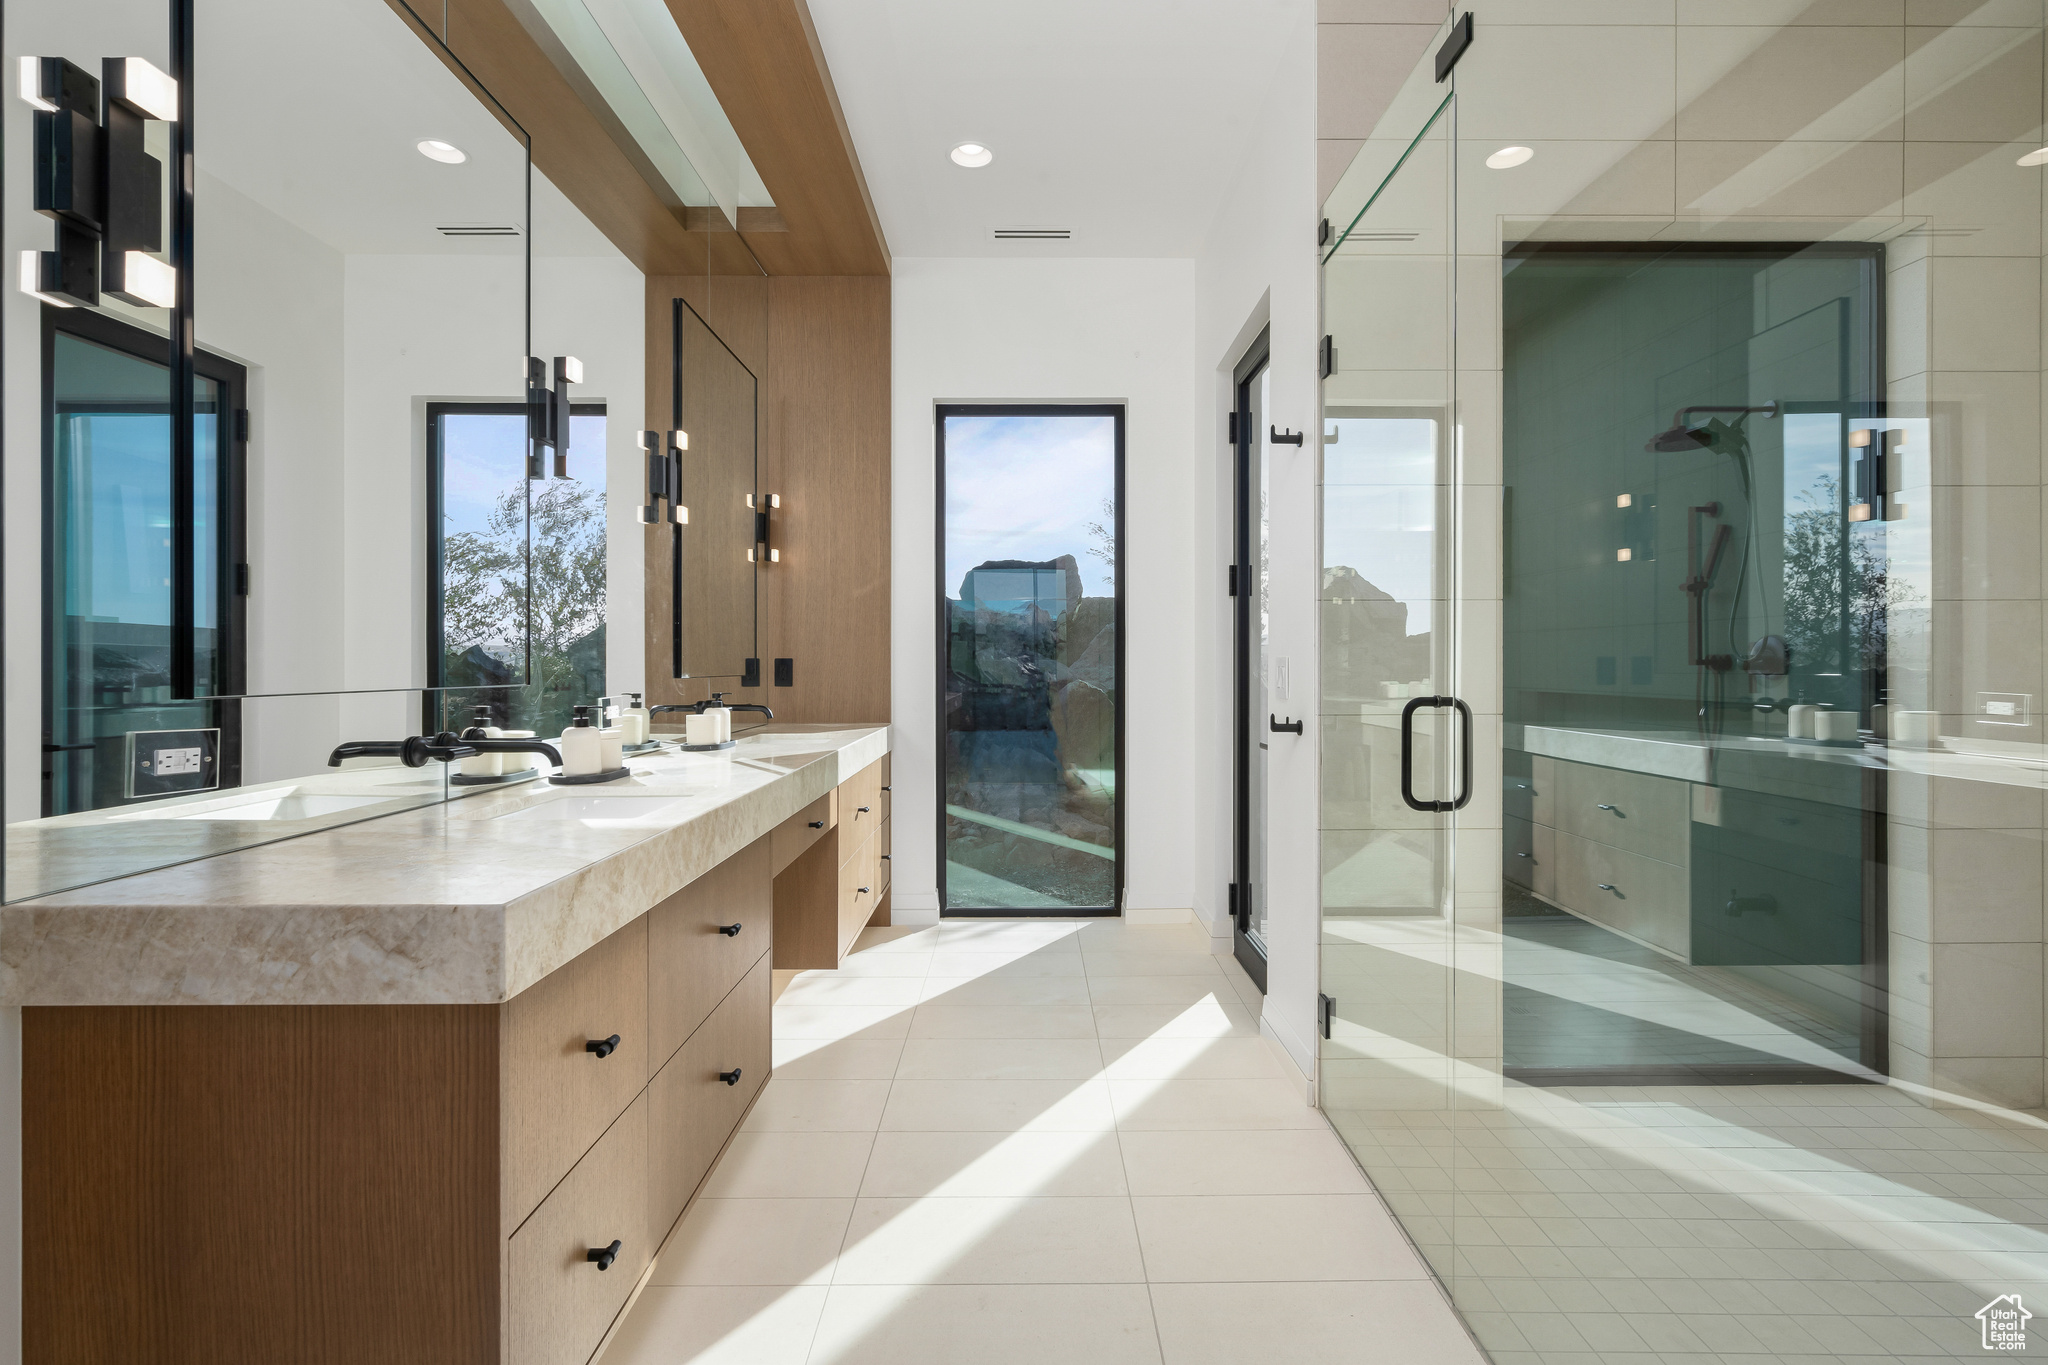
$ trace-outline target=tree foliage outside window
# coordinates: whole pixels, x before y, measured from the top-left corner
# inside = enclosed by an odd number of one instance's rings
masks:
[[[456,691],[443,694],[443,725],[459,730],[476,704],[491,704],[502,726],[554,736],[568,725],[574,705],[595,703],[604,689],[606,574],[604,491],[579,482],[549,480],[536,485],[529,522],[526,487],[509,488],[495,498],[485,531],[453,533],[443,541],[444,679],[455,687],[493,688],[491,693]],[[519,686],[531,649],[531,680]]]
[[[1879,523],[1847,522],[1836,478],[1823,476],[1799,497],[1800,508],[1787,514],[1783,549],[1785,636],[1794,665],[1805,670],[1824,668],[1861,670],[1886,666],[1889,613],[1916,600],[1918,591],[1891,576]],[[1846,630],[1847,659],[1843,657]]]

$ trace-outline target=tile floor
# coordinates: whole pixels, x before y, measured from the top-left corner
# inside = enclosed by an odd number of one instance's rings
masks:
[[[1824,1029],[1721,974],[1612,951],[1612,935],[1568,925],[1512,926],[1505,940],[1474,931],[1447,943],[1439,921],[1326,919],[1325,983],[1339,994],[1339,1016],[1322,1065],[1329,1116],[1410,1234],[1439,1271],[1494,1365],[1805,1365],[1972,1359],[1985,1355],[1976,1313],[2001,1294],[2048,1302],[2048,1113],[1999,1110],[1890,1085],[1533,1086],[1502,1080],[1475,1027],[1460,1035],[1467,1055],[1446,1056],[1453,1020],[1493,1020],[1503,978],[1549,1003],[1505,1017],[1510,1026],[1576,1025],[1593,1006],[1606,1012],[1608,1034],[1627,1038],[1637,1022],[1684,1024],[1668,1030],[1701,1050],[1731,1045],[1794,1062],[1828,1061]],[[1607,1045],[1599,1034],[1505,1042],[1507,1058],[1520,1046],[1556,1046],[1567,1061],[1601,1056]]]
[[[1114,921],[979,920],[867,932],[840,971],[799,974],[775,1005],[775,1076],[656,1263],[602,1365],[1004,1365],[1009,1362],[1133,1365],[1475,1365],[1482,1357],[1320,1112],[1309,1109],[1256,1029],[1257,991],[1195,926],[1126,926]]]

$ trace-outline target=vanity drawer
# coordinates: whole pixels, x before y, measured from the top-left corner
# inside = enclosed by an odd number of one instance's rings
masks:
[[[771,834],[772,854],[771,875],[778,875],[799,856],[834,828],[837,822],[838,789],[821,797],[776,828]]]
[[[648,1219],[648,1106],[643,1097],[628,1107],[510,1239],[508,1253],[509,1365],[573,1365],[588,1360],[631,1293],[654,1250],[654,1241]],[[616,1238],[621,1244],[616,1260],[605,1269],[587,1259],[589,1250],[606,1248]]]
[[[1556,835],[1552,827],[1504,816],[1503,874],[1506,878],[1546,898],[1556,899]]]
[[[648,916],[648,1027],[651,1069],[659,1070],[772,944],[773,924],[772,858],[775,836],[771,834],[731,857],[654,908]],[[721,932],[737,924],[738,934]]]
[[[840,787],[841,852],[842,862],[866,840],[885,817],[882,788],[884,782],[882,761],[878,760],[843,782]]]
[[[501,1021],[505,1147],[502,1157],[505,1229],[518,1226],[644,1087],[649,1073],[646,916],[642,916],[505,1004]],[[603,1058],[586,1049],[587,1042],[619,1036],[618,1046]]]
[[[892,807],[892,772],[891,755],[885,754],[878,764],[881,770],[880,777],[880,797],[878,809],[885,823],[890,818]]]
[[[1556,824],[1559,831],[1619,848],[1662,862],[1683,866],[1687,861],[1690,838],[1690,807],[1689,784],[1680,780],[1611,768],[1557,761]]]
[[[879,902],[878,870],[880,866],[876,838],[865,839],[839,870],[839,889],[838,952],[843,959],[862,928],[872,919]]]
[[[1575,912],[1685,958],[1690,950],[1690,879],[1687,869],[1559,831],[1557,835],[1557,901]]]
[[[892,884],[891,833],[891,822],[885,817],[878,830],[874,842],[878,864],[876,872],[875,895],[877,901],[886,894]]]
[[[663,1236],[674,1223],[769,1073],[771,1059],[771,958],[764,954],[654,1079],[647,1091],[652,1140],[648,1196],[654,1236]],[[718,1077],[738,1067],[740,1080],[730,1086]]]

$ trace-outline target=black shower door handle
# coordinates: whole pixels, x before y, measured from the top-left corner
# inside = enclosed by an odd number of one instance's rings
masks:
[[[1472,793],[1472,752],[1473,720],[1469,706],[1456,697],[1430,696],[1410,699],[1403,709],[1400,726],[1400,778],[1402,799],[1410,808],[1420,811],[1439,813],[1460,810],[1468,804]],[[1416,710],[1424,708],[1455,708],[1460,715],[1462,730],[1461,757],[1461,785],[1455,801],[1420,801],[1412,791],[1413,739],[1413,718]]]

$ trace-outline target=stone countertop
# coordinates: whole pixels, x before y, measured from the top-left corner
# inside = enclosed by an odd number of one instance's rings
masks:
[[[477,791],[448,801],[0,907],[0,1003],[11,1005],[491,1004],[509,1000],[889,752],[888,726],[777,726],[745,735],[730,752],[692,755],[669,749],[628,759],[632,778],[596,786],[560,787],[539,781]],[[506,817],[562,798],[599,801],[621,797],[666,798],[670,808],[599,822]]]
[[[1812,764],[1830,768],[1861,768],[1933,778],[2032,788],[2048,787],[2048,754],[2037,744],[1960,739],[1946,736],[1936,745],[1901,746],[1870,739],[1855,748],[1793,743],[1780,738],[1733,733],[1706,740],[1694,733],[1678,731],[1631,731],[1511,724],[1506,727],[1507,747],[1535,754],[1700,783],[1725,781],[1731,763],[1747,768],[1766,762]]]

